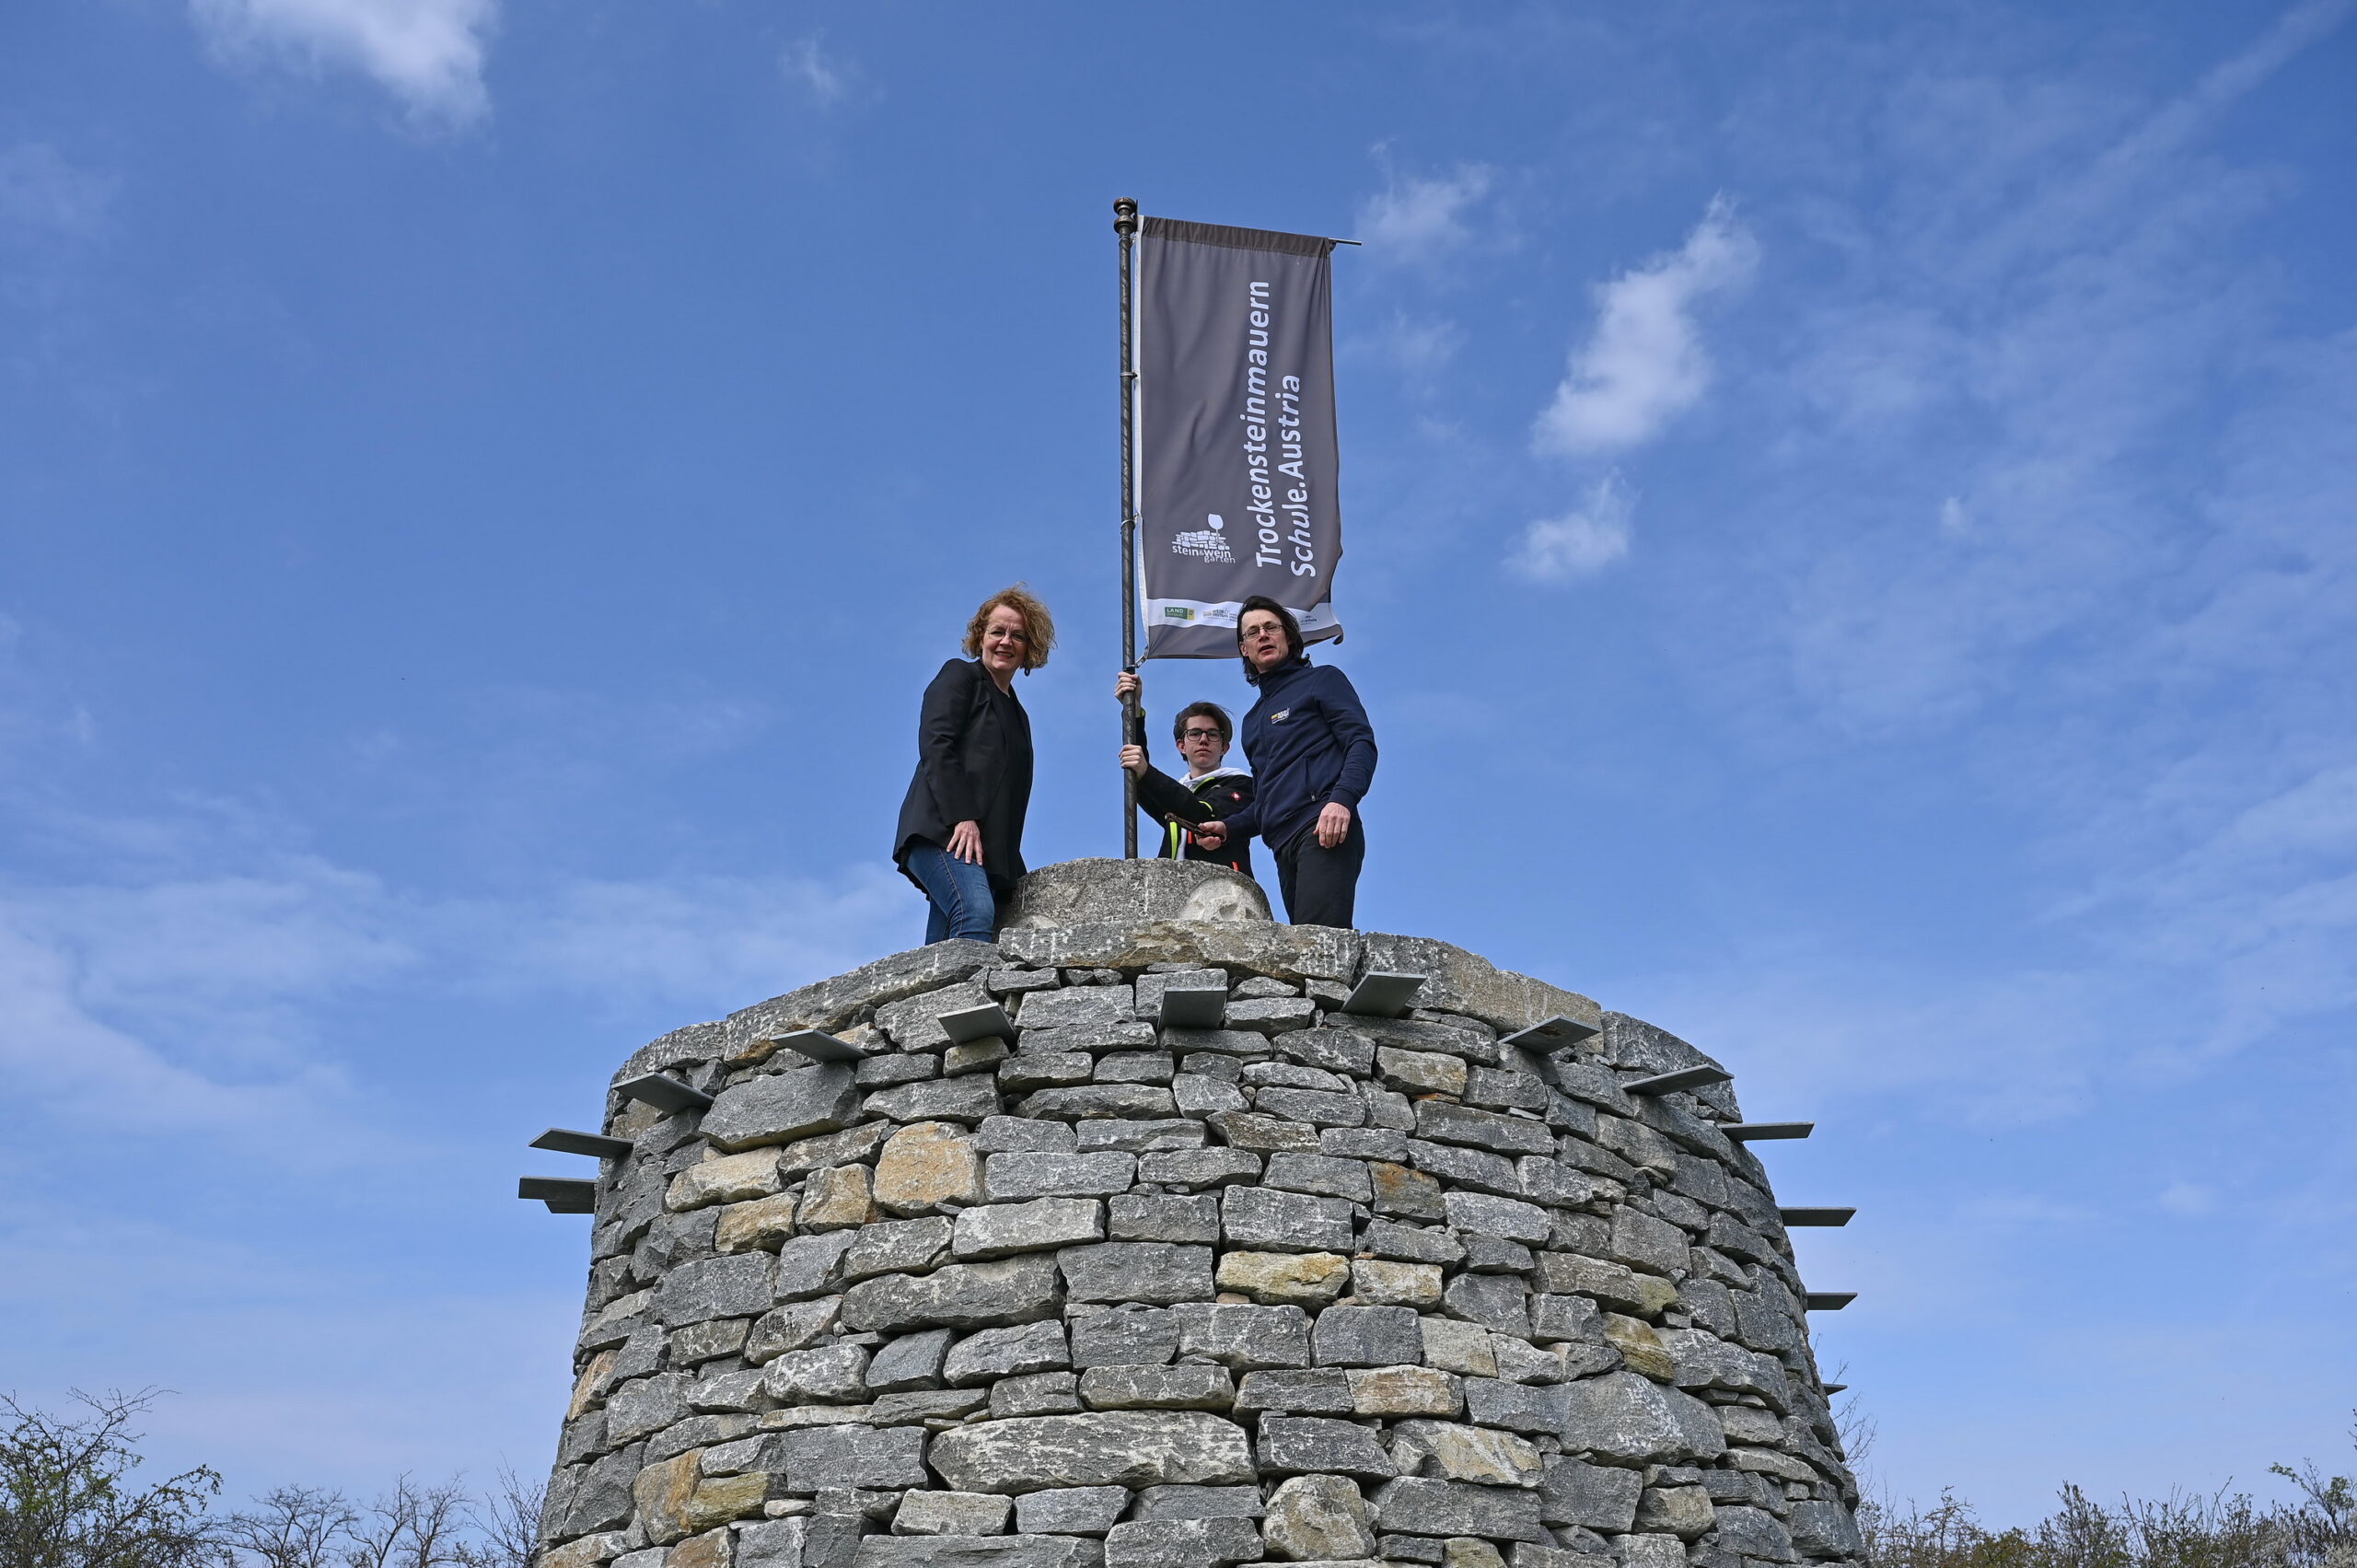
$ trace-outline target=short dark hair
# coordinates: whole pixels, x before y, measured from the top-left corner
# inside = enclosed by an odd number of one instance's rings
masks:
[[[1190,704],[1180,711],[1174,720],[1173,736],[1175,741],[1182,740],[1189,719],[1198,716],[1210,718],[1218,729],[1223,744],[1233,743],[1233,725],[1229,714],[1216,703],[1202,700]]]
[[[1243,633],[1242,622],[1246,616],[1256,610],[1270,611],[1279,618],[1286,640],[1288,659],[1301,657],[1305,647],[1305,641],[1298,621],[1291,610],[1274,599],[1263,595],[1255,595],[1243,601],[1237,612],[1237,628],[1240,656]],[[1241,657],[1247,682],[1257,684],[1259,677],[1248,657]]]

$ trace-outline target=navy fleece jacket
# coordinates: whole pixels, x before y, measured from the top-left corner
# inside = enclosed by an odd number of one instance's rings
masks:
[[[1256,798],[1226,820],[1230,834],[1246,838],[1256,833],[1274,851],[1313,824],[1324,804],[1338,803],[1356,812],[1376,772],[1376,749],[1370,722],[1348,678],[1337,668],[1311,665],[1306,655],[1296,656],[1259,678],[1260,696],[1242,722],[1242,741],[1258,785]]]

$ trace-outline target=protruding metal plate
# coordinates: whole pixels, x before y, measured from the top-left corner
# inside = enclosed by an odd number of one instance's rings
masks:
[[[1001,1004],[994,1001],[981,1005],[939,1016],[937,1020],[953,1043],[960,1044],[978,1040],[995,1037],[1014,1041],[1015,1027]]]
[[[538,1149],[605,1158],[623,1157],[632,1153],[633,1145],[630,1141],[590,1132],[552,1127],[527,1145]]]
[[[641,1101],[670,1112],[706,1109],[713,1102],[712,1098],[662,1074],[648,1074],[616,1086],[617,1090],[626,1098]]]
[[[1724,1069],[1707,1064],[1700,1064],[1625,1083],[1620,1086],[1625,1093],[1654,1096],[1729,1081],[1733,1075]]]
[[[1372,971],[1360,978],[1341,1009],[1346,1014],[1382,1018],[1398,1017],[1404,1014],[1417,992],[1425,983],[1425,977],[1399,973]]]
[[[595,1212],[595,1181],[565,1179],[523,1177],[518,1179],[518,1199],[542,1201],[549,1212],[558,1214],[587,1214]]]

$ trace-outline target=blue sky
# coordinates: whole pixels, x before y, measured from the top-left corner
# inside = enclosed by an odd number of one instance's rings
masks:
[[[1362,923],[1448,938],[1673,1028],[1729,1063],[1753,1116],[1816,1118],[1817,1138],[1770,1154],[1788,1201],[1859,1203],[1855,1225],[1801,1241],[1810,1283],[1863,1294],[1816,1330],[1881,1432],[1867,1468],[1898,1496],[1956,1486],[1998,1520],[2032,1516],[2065,1479],[2100,1492],[2258,1485],[2272,1459],[2347,1460],[2357,1260],[2357,34],[2348,0],[2275,5],[981,6],[507,0],[27,0],[0,12],[0,1051],[12,1129],[0,1152],[0,1385],[46,1402],[72,1386],[173,1388],[150,1424],[157,1462],[213,1461],[236,1491],[547,1462],[586,1232],[509,1196],[540,1127],[589,1123],[609,1071],[643,1040],[919,940],[923,906],[884,863],[920,687],[983,591],[1025,577],[1062,618],[1055,661],[1024,686],[1042,756],[1029,858],[1116,853],[1112,196],[1168,215],[1358,238],[1335,259],[1346,541],[1341,649],[1381,737]],[[1229,665],[1151,666],[1149,697],[1244,699]]]

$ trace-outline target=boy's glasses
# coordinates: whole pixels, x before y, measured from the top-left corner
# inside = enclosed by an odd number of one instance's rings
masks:
[[[1216,729],[1190,728],[1183,731],[1180,738],[1183,742],[1190,743],[1202,741],[1219,741],[1225,738]]]

